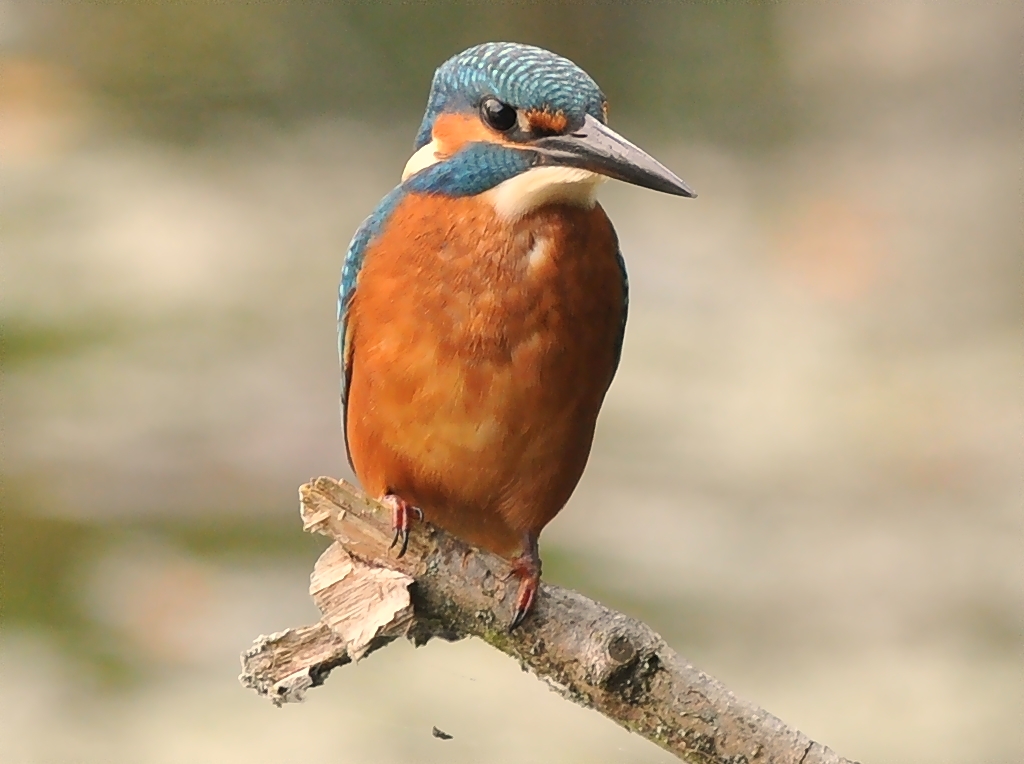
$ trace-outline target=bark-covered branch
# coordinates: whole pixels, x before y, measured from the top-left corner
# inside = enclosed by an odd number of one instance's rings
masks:
[[[516,659],[564,697],[599,712],[688,761],[703,764],[779,763],[796,764],[851,763],[753,704],[738,699],[722,685],[681,658],[651,628],[575,592],[543,583],[532,613],[512,634],[506,629],[518,581],[503,581],[510,568],[504,559],[472,548],[426,523],[415,523],[407,554],[399,560],[388,549],[392,537],[390,512],[349,484],[322,477],[300,488],[303,527],[335,539],[315,565],[309,589],[323,616],[319,623],[258,638],[242,656],[241,683],[278,704],[301,700],[307,689],[322,684],[331,670],[361,658],[404,635],[419,645],[436,636],[450,641],[474,635]]]

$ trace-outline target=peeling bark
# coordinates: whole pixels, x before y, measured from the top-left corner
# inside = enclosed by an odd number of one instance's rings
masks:
[[[504,559],[473,548],[425,523],[415,523],[407,554],[399,560],[390,555],[390,512],[346,483],[322,477],[300,488],[303,528],[335,539],[316,564],[309,589],[323,616],[320,623],[258,638],[242,656],[241,682],[278,705],[301,700],[308,689],[322,684],[331,670],[361,658],[402,636],[419,645],[436,636],[450,641],[474,635],[516,659],[566,699],[595,710],[689,762],[704,764],[853,764],[758,707],[737,698],[722,685],[681,658],[648,626],[574,592],[542,583],[533,611],[511,635],[506,629],[516,593],[516,580],[504,581],[510,567]]]

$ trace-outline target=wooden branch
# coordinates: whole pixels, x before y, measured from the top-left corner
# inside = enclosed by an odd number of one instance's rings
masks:
[[[322,477],[300,488],[303,529],[321,533],[335,540],[315,564],[309,589],[323,616],[320,623],[261,637],[242,656],[241,682],[278,705],[301,700],[308,689],[322,684],[331,670],[361,658],[404,635],[418,645],[435,636],[451,641],[474,635],[521,662],[563,697],[595,710],[689,762],[704,764],[852,764],[758,707],[737,698],[722,685],[681,658],[651,628],[575,592],[543,583],[533,610],[524,623],[511,634],[507,631],[517,581],[504,582],[510,566],[502,558],[470,547],[427,523],[415,523],[407,554],[398,560],[388,550],[392,535],[390,511],[349,484]]]

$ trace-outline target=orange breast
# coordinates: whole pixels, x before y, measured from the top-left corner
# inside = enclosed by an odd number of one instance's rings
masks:
[[[499,219],[485,201],[434,196],[411,196],[402,201],[368,251],[349,310],[352,373],[348,402],[348,439],[355,471],[370,494],[393,492],[423,509],[427,518],[471,542],[508,556],[517,551],[523,532],[537,533],[564,505],[579,480],[589,454],[598,411],[613,374],[624,297],[614,232],[602,208],[544,207],[511,224]]]

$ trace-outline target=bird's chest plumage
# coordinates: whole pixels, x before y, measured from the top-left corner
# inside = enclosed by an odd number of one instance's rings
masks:
[[[429,517],[496,551],[519,531],[540,529],[564,504],[579,478],[588,455],[597,414],[614,371],[624,308],[624,290],[614,231],[600,207],[546,206],[512,223],[501,220],[484,200],[425,196],[404,199],[368,251],[349,312],[352,375],[348,405],[348,437],[354,465],[368,491],[394,491],[423,506]],[[469,513],[491,530],[464,527]]]

